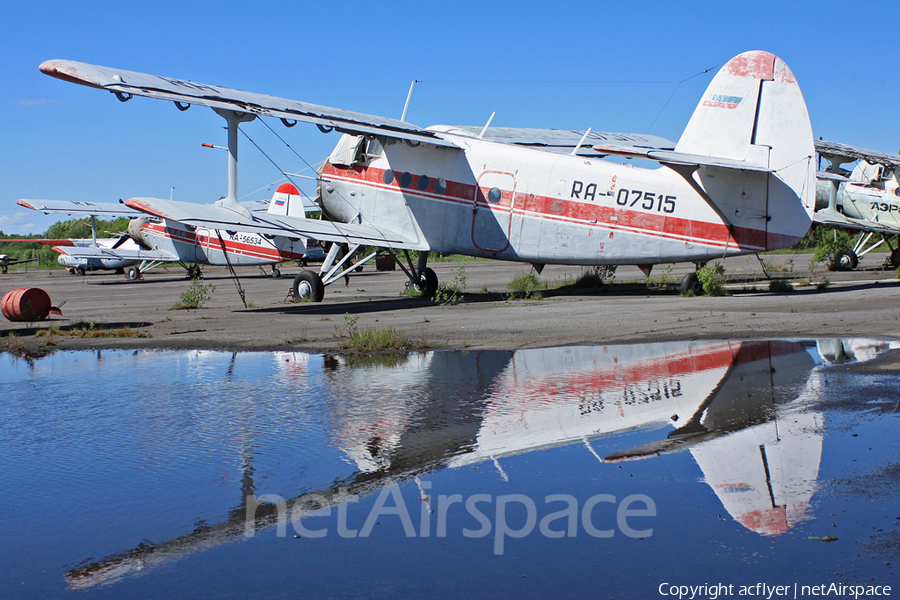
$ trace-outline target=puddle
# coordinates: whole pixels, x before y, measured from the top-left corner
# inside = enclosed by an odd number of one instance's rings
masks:
[[[772,596],[811,597],[814,585],[892,585],[900,562],[900,398],[896,372],[869,368],[900,345],[863,339],[803,341],[705,341],[498,351],[416,353],[382,364],[300,353],[244,353],[152,351],[62,352],[35,359],[0,356],[0,393],[6,413],[0,433],[3,473],[0,591],[18,597],[172,597],[331,596],[390,597],[577,596],[622,598],[676,596],[690,585],[696,597],[760,595],[757,584],[770,585]]]

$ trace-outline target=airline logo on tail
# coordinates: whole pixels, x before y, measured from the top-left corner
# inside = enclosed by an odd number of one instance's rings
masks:
[[[299,196],[299,192],[294,185],[287,183],[283,183],[278,188],[273,196],[273,200],[276,206],[284,206],[291,195],[292,196]]]
[[[716,94],[712,94],[709,98],[703,102],[703,106],[718,107],[728,109],[734,109],[738,107],[743,100],[743,97]]]

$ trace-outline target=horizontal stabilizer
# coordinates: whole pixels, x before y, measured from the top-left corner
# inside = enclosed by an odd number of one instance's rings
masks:
[[[129,207],[162,218],[178,221],[196,227],[246,231],[265,235],[311,237],[317,240],[415,250],[428,250],[427,245],[416,240],[411,240],[385,229],[361,224],[348,224],[312,219],[257,213],[246,216],[217,205],[205,205],[151,198],[134,198],[125,202]]]
[[[739,160],[728,158],[692,154],[661,149],[650,149],[644,150],[634,147],[624,147],[605,145],[595,145],[593,149],[599,153],[611,155],[622,156],[629,158],[641,158],[658,161],[662,163],[716,167],[765,172],[774,172],[767,165],[744,160]]]

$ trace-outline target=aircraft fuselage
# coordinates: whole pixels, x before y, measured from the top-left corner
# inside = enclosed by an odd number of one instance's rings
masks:
[[[172,253],[182,261],[221,266],[229,264],[246,266],[263,265],[324,256],[320,247],[307,248],[305,239],[277,236],[265,236],[253,233],[190,227],[176,221],[142,218],[134,219],[135,227],[129,227],[129,232],[148,248]],[[226,261],[225,250],[229,254]]]
[[[668,167],[646,168],[604,160],[506,144],[465,136],[450,136],[453,128],[433,127],[462,148],[445,148],[396,142],[365,148],[365,139],[345,135],[323,167],[320,194],[325,209],[333,218],[350,223],[361,222],[384,228],[427,244],[429,250],[535,263],[580,264],[645,264],[704,260],[791,246],[803,237],[809,222],[801,206],[769,204],[767,195],[777,177],[766,173],[700,167],[695,177],[730,220],[731,229],[685,178]]]

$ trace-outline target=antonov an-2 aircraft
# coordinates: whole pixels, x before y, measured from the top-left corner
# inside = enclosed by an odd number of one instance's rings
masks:
[[[300,236],[284,236],[262,235],[242,231],[209,229],[205,227],[194,227],[170,220],[156,218],[119,203],[19,199],[18,205],[42,212],[74,215],[130,217],[127,233],[118,239],[97,240],[95,231],[93,243],[71,243],[79,240],[18,240],[51,244],[60,255],[58,262],[83,274],[86,269],[124,269],[128,280],[133,281],[141,278],[141,274],[163,263],[175,262],[183,266],[192,278],[200,275],[200,265],[240,266],[271,265],[273,277],[281,276],[277,266],[285,262],[324,258],[324,252],[316,242]],[[319,209],[309,201],[305,201],[293,184],[283,183],[277,189],[270,200],[251,203],[251,211],[285,212],[295,203],[299,211]]]
[[[546,264],[602,265],[635,264],[648,273],[654,264],[687,261],[696,262],[792,246],[804,236],[811,223],[815,201],[815,153],[807,108],[793,73],[781,59],[767,52],[751,51],[728,60],[707,88],[677,145],[649,136],[536,129],[439,126],[421,128],[406,122],[221,87],[64,60],[49,60],[40,66],[42,72],[64,80],[111,91],[123,102],[137,95],[173,101],[181,111],[193,104],[211,107],[227,121],[229,144],[229,184],[227,197],[211,206],[149,198],[131,198],[125,204],[156,216],[198,227],[245,230],[268,235],[302,235],[336,243],[321,269],[324,275],[334,267],[339,254],[363,244],[405,251],[410,280],[428,294],[437,288],[437,276],[427,266],[428,250],[532,263],[538,271]],[[320,171],[319,202],[330,221],[307,219],[301,212],[283,215],[251,213],[237,203],[237,134],[239,124],[259,116],[278,117],[289,127],[297,121],[314,122],[323,133],[336,130],[344,134]],[[294,281],[295,295],[319,301],[324,293],[321,275],[305,270]],[[658,161],[660,167],[642,168],[600,159],[610,154]],[[693,272],[682,283],[682,289],[701,287]],[[417,264],[409,258],[409,250],[419,251]]]
[[[824,225],[864,233],[852,248],[841,250],[833,258],[831,267],[835,270],[855,269],[860,258],[885,243],[890,250],[889,262],[894,269],[900,267],[900,182],[897,175],[900,170],[900,156],[821,140],[817,140],[815,144],[818,155],[829,162],[829,166],[818,174],[816,211],[813,221],[818,225]],[[841,164],[857,162],[851,171],[844,169]],[[896,245],[891,243],[891,238],[895,239]]]

